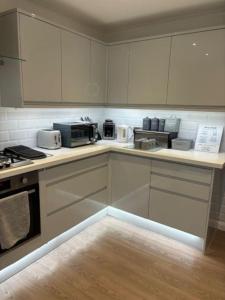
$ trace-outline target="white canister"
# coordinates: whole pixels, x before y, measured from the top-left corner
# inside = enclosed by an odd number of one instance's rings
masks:
[[[121,143],[125,143],[130,142],[128,141],[132,138],[133,134],[133,128],[131,126],[125,125],[118,125],[117,128],[117,141]]]

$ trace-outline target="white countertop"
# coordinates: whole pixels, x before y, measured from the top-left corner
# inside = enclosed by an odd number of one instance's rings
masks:
[[[115,141],[99,141],[97,144],[93,145],[84,146],[76,148],[63,148],[56,150],[46,150],[42,149],[40,150],[51,155],[45,159],[35,160],[33,164],[23,166],[16,168],[12,168],[4,170],[0,170],[0,179],[6,178],[12,176],[32,171],[51,167],[77,160],[101,154],[110,152],[114,152],[128,154],[142,157],[146,157],[181,163],[211,168],[219,169],[223,169],[225,166],[225,153],[210,153],[198,152],[193,150],[187,151],[182,151],[170,149],[155,149],[147,151],[134,149],[131,144],[119,143]]]

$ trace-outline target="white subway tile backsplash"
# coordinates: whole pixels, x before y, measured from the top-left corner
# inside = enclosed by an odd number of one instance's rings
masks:
[[[218,112],[196,111],[183,111],[161,110],[135,109],[105,108],[105,118],[109,118],[113,120],[116,124],[124,124],[138,127],[142,125],[142,119],[147,116],[152,118],[153,117],[163,118],[174,117],[181,118],[181,124],[180,128],[179,137],[184,138],[190,138],[194,140],[196,139],[197,131],[199,124],[208,124],[223,125],[225,129],[225,112]],[[225,134],[224,134],[221,142],[221,146],[220,151],[225,153]]]
[[[6,131],[2,132],[0,132],[0,143],[3,142],[9,141],[9,133]]]
[[[17,129],[18,124],[16,120],[10,121],[11,120],[7,120],[5,121],[0,121],[0,131],[12,130]]]
[[[7,120],[7,115],[5,111],[0,111],[0,119],[1,121],[6,120]]]
[[[31,119],[27,120],[19,120],[18,123],[18,128],[21,129],[32,129],[37,128],[35,129],[45,128],[49,128],[53,125],[52,124],[51,120],[45,119]]]
[[[61,108],[57,109],[53,108],[34,108],[36,109],[28,108],[21,109],[19,108],[0,108],[0,150],[8,146],[18,144],[24,144],[28,146],[36,146],[36,135],[38,130],[42,128],[51,128],[54,122],[62,122],[75,121],[80,120],[80,116],[89,116],[95,121],[102,123],[104,113],[104,109],[99,107],[88,107],[86,108]]]
[[[12,140],[19,140],[26,139],[28,137],[28,133],[27,131],[23,131],[15,130],[16,131],[11,131],[9,134],[9,139]]]

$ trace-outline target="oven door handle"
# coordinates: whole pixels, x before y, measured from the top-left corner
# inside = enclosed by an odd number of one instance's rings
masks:
[[[28,190],[28,194],[31,194],[36,193],[36,190],[34,189],[30,190]]]

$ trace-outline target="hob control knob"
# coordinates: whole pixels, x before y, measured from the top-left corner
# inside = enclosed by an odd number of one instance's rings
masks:
[[[21,181],[23,184],[27,184],[28,182],[28,178],[27,177],[23,177],[21,180]]]
[[[6,161],[8,162],[5,162],[5,167],[8,168],[11,166],[11,162],[10,161]]]

